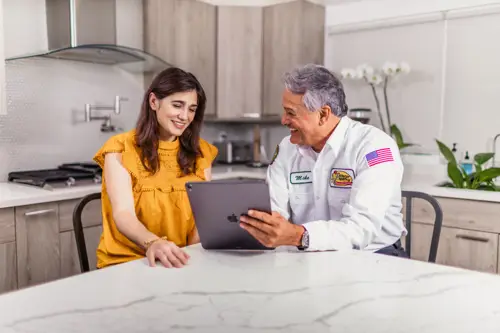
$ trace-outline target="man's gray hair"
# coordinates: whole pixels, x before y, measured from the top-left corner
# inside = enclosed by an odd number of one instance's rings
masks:
[[[308,110],[315,111],[326,105],[330,107],[334,115],[341,117],[345,116],[348,111],[345,95],[341,81],[333,73],[323,66],[314,64],[309,64],[294,69],[284,74],[283,80],[286,88],[294,94],[304,95],[303,99],[304,103]]]

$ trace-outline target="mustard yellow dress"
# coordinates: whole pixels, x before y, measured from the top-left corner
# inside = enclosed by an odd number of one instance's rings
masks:
[[[198,157],[195,173],[183,177],[177,161],[177,154],[179,147],[179,140],[171,141],[160,141],[158,150],[160,166],[159,171],[152,176],[144,167],[140,159],[140,151],[135,142],[135,130],[112,136],[94,156],[94,160],[104,169],[104,158],[106,153],[122,153],[122,165],[128,170],[132,180],[132,189],[137,217],[149,231],[160,237],[165,236],[179,247],[187,246],[188,236],[195,228],[194,220],[186,191],[184,186],[187,181],[206,181],[204,170],[210,167],[217,154],[217,148],[200,138],[200,147],[203,157]],[[102,194],[103,230],[97,252],[97,267],[100,268],[125,262],[144,257],[145,253],[142,249],[119,232],[114,222],[110,200],[107,194],[105,180],[103,176]]]

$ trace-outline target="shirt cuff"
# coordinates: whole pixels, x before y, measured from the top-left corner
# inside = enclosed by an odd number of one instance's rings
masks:
[[[335,223],[342,223],[335,221],[315,221],[302,224],[309,233],[309,247],[304,251],[317,251],[340,250],[353,250],[353,245],[349,239],[342,231],[335,227]]]

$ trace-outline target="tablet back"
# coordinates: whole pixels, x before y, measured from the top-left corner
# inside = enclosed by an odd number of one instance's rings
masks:
[[[263,250],[274,249],[265,247],[250,234],[239,226],[239,217],[247,213],[250,208],[271,213],[271,206],[268,185],[262,180],[238,180],[232,179],[228,181],[220,180],[208,182],[186,182],[186,188],[200,238],[201,244],[204,249],[231,250],[239,249],[248,250]]]

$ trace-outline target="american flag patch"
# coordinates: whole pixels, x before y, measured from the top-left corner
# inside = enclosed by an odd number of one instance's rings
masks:
[[[392,153],[390,148],[383,148],[375,151],[371,152],[366,155],[366,159],[369,167],[371,167],[381,163],[389,162],[394,161]]]

